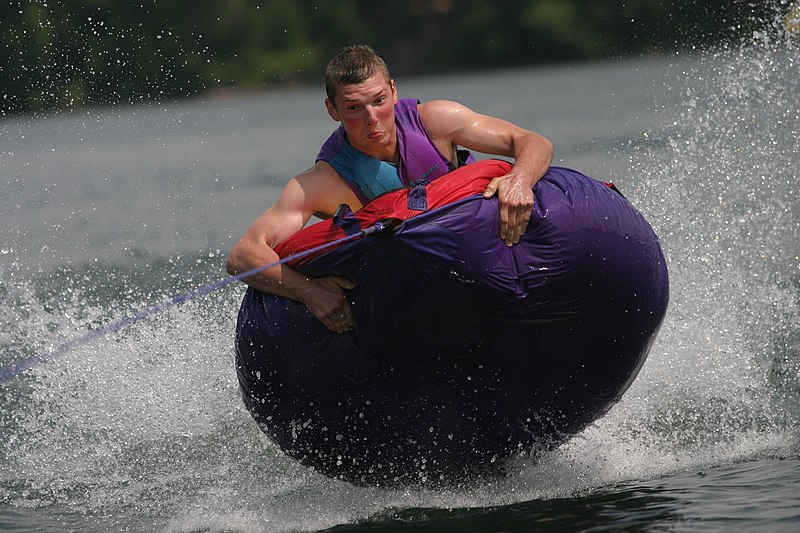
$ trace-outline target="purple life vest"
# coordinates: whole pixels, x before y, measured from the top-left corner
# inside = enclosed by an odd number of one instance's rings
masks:
[[[453,170],[457,167],[434,145],[423,124],[418,111],[418,99],[400,99],[395,106],[395,119],[400,158],[398,165],[376,159],[355,149],[348,142],[342,125],[324,143],[316,159],[328,162],[345,180],[364,204],[383,193],[402,188],[430,182]],[[475,161],[467,150],[458,150],[459,165]]]

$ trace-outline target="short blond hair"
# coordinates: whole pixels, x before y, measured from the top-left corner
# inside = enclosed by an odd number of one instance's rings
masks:
[[[326,92],[329,100],[334,104],[337,88],[343,85],[360,83],[380,72],[388,82],[390,78],[388,67],[382,58],[369,45],[357,44],[345,47],[328,64],[325,73]]]

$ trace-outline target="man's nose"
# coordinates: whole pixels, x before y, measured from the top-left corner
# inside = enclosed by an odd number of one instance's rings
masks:
[[[377,115],[377,109],[372,106],[366,106],[367,113],[366,116],[366,120],[367,124],[372,124],[377,123],[378,120]]]

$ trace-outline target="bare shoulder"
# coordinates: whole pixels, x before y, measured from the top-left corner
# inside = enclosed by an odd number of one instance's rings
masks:
[[[434,119],[439,120],[471,113],[472,111],[464,105],[454,101],[446,100],[434,100],[429,102],[425,102],[418,105],[418,109],[423,122],[427,119]]]
[[[448,136],[460,129],[470,122],[474,121],[475,113],[465,106],[457,102],[448,100],[435,100],[423,103],[418,106],[420,117],[425,127],[432,136]]]
[[[289,182],[284,190],[284,195],[288,194],[290,199],[301,200],[303,211],[313,214],[319,214],[332,215],[340,204],[346,203],[354,209],[361,207],[360,202],[350,187],[330,165],[323,161],[318,161],[314,166],[296,176]]]

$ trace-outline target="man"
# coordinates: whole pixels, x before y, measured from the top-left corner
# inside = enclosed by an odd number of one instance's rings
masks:
[[[273,247],[303,228],[312,215],[332,216],[339,205],[345,203],[355,210],[380,193],[424,180],[430,181],[459,165],[459,146],[479,152],[516,158],[510,174],[493,179],[486,188],[484,198],[497,194],[500,204],[500,236],[509,247],[519,241],[527,226],[534,203],[532,188],[549,168],[553,153],[552,144],[546,138],[505,121],[479,114],[453,101],[433,101],[421,104],[399,99],[395,85],[383,60],[369,46],[355,45],[346,48],[330,62],[326,70],[327,112],[341,126],[324,145],[314,166],[289,181],[276,203],[259,217],[235,246],[228,261],[227,270],[232,276],[279,260]],[[344,289],[354,288],[352,281],[335,275],[311,279],[284,264],[249,277],[244,282],[262,291],[300,301],[333,332],[344,332],[353,325],[353,315]]]

